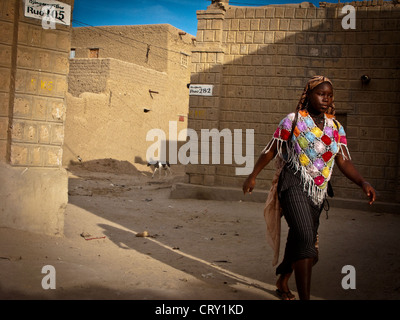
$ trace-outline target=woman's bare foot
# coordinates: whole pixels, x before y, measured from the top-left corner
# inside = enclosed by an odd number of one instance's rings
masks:
[[[277,290],[276,291],[277,295],[283,300],[293,300],[295,299],[295,295],[291,293],[288,286],[288,282],[291,275],[291,273],[287,273],[289,274],[281,274],[276,283]]]

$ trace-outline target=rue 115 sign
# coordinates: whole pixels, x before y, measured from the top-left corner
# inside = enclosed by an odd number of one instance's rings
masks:
[[[189,95],[208,96],[212,96],[213,92],[213,85],[190,85],[189,88]]]
[[[25,17],[33,18],[42,20],[42,22],[47,21],[54,24],[57,23],[65,25],[70,25],[71,17],[71,6],[67,4],[58,1],[52,0],[25,0],[25,4],[24,13]],[[43,23],[41,24],[45,27]]]

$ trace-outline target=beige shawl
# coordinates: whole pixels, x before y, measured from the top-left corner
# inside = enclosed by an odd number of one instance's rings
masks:
[[[266,222],[267,230],[267,235],[266,233],[267,240],[274,252],[274,255],[272,264],[274,267],[277,263],[279,258],[280,243],[281,227],[281,209],[278,197],[277,189],[278,185],[279,177],[282,169],[285,163],[280,157],[276,157],[275,163],[276,171],[274,177],[272,181],[272,185],[270,190],[265,204],[264,213],[264,217]]]

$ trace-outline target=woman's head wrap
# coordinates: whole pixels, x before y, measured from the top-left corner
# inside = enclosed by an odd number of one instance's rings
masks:
[[[327,77],[321,76],[313,76],[307,83],[304,89],[296,109],[296,113],[300,110],[306,109],[309,102],[308,100],[308,96],[311,91],[320,84],[325,82],[329,83],[332,87],[333,89],[333,85],[332,83]],[[335,106],[333,100],[331,105],[325,113],[334,115],[335,113]]]

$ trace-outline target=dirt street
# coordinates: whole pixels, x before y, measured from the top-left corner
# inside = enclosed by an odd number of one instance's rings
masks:
[[[64,236],[46,236],[0,227],[0,299],[7,299],[186,299],[240,299],[273,300],[278,298],[275,294],[275,268],[271,265],[272,251],[266,242],[262,203],[239,201],[219,201],[184,199],[168,199],[172,184],[184,180],[183,167],[172,166],[173,175],[151,178],[151,170],[145,166],[135,166],[110,159],[69,166],[69,203],[66,210]],[[332,208],[328,220],[323,212],[321,216],[320,235],[320,260],[313,270],[312,299],[400,299],[400,214],[372,213]],[[342,267],[346,265],[354,266],[356,288],[344,290],[342,286]],[[43,290],[42,280],[46,275],[41,269],[47,265],[54,266],[56,289]],[[287,233],[286,222],[283,223],[281,256]],[[290,281],[292,291],[296,294],[294,276]]]

